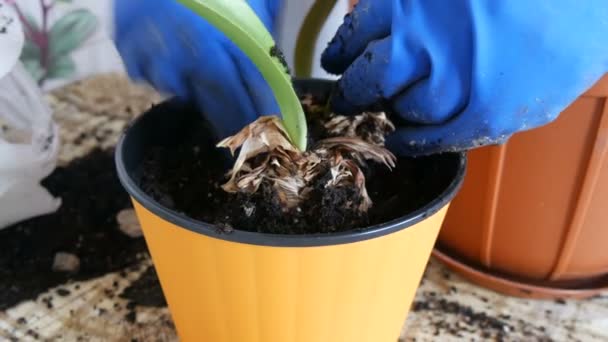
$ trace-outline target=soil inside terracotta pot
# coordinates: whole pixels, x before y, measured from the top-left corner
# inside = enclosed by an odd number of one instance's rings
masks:
[[[207,128],[201,119],[200,124],[187,125],[186,131],[180,132],[180,142],[167,146],[155,146],[148,150],[138,173],[139,185],[147,194],[164,206],[197,220],[215,224],[219,230],[228,233],[236,229],[255,232],[282,234],[303,234],[328,233],[358,229],[386,222],[403,216],[420,208],[434,199],[443,191],[451,180],[450,175],[441,172],[442,158],[399,158],[395,169],[391,171],[386,166],[372,163],[362,168],[365,174],[368,194],[373,202],[371,209],[364,214],[344,209],[347,201],[357,200],[357,191],[353,188],[344,187],[328,190],[324,186],[329,175],[322,175],[315,181],[312,196],[295,210],[284,212],[273,192],[261,189],[255,195],[226,193],[220,186],[226,182],[227,163],[224,152],[211,144]],[[308,115],[311,143],[323,136],[323,130],[313,121],[314,115]],[[324,99],[314,99],[321,104]]]

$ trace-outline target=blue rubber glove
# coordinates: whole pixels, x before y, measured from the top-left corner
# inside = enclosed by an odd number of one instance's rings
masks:
[[[327,71],[343,75],[331,104],[337,112],[348,114],[378,102],[390,105],[399,128],[386,142],[397,154],[418,155],[449,151],[458,151],[484,145],[502,143],[515,132],[534,128],[553,121],[563,109],[597,81],[608,69],[608,1],[604,0],[533,0],[361,0],[339,29],[322,56],[322,64]]]
[[[278,114],[279,110],[268,85],[247,56],[243,53],[225,36],[196,14],[174,0],[116,0],[114,5],[115,25],[115,41],[131,78],[148,82],[159,91],[170,93],[189,101],[194,101],[213,127],[218,139],[234,134],[261,115]],[[280,0],[248,0],[249,4],[271,33],[274,29],[274,23],[278,13]]]

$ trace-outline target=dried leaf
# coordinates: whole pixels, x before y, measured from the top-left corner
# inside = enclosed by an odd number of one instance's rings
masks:
[[[247,172],[250,168],[246,161],[263,153],[267,153],[275,150],[279,147],[286,151],[290,151],[297,152],[297,150],[291,143],[284,128],[283,127],[279,118],[275,116],[263,116],[245,128],[235,135],[223,140],[216,146],[228,148],[234,156],[236,150],[240,148],[240,153],[232,169],[229,174],[230,178],[227,184],[223,185],[225,190],[231,192],[235,192],[238,188],[236,179],[240,172]]]
[[[344,137],[335,137],[321,140],[313,150],[301,152],[291,144],[279,119],[275,117],[262,117],[235,135],[220,142],[217,146],[229,148],[233,154],[240,149],[235,165],[229,174],[229,180],[223,185],[223,189],[228,192],[256,193],[262,185],[269,186],[275,193],[282,207],[287,210],[297,207],[310,196],[313,190],[312,184],[320,176],[330,172],[331,177],[325,185],[326,188],[339,187],[356,187],[360,198],[355,198],[346,205],[357,205],[355,209],[365,213],[372,205],[365,186],[365,177],[360,167],[367,160],[374,160],[391,168],[395,167],[395,156],[382,146],[363,140],[355,135]],[[353,120],[342,117],[332,119],[334,126],[353,134],[357,132],[348,125],[353,126]],[[358,123],[373,117],[369,115],[356,118]],[[381,120],[384,114],[372,116]]]
[[[365,112],[355,116],[348,116],[333,115],[330,120],[324,123],[324,127],[326,128],[329,135],[333,137],[355,137],[376,145],[384,145],[385,137],[389,134],[395,131],[395,125],[389,120],[384,112],[379,112],[375,113],[369,112]]]
[[[287,133],[278,117],[274,116],[263,116],[247,126],[235,135],[227,138],[218,143],[217,147],[229,148],[233,156],[235,151],[247,141],[255,141],[263,146],[270,147],[276,147],[280,146],[287,150],[298,151],[289,141]],[[242,155],[243,151],[239,154]]]
[[[391,169],[395,167],[396,157],[388,150],[386,148],[369,143],[357,138],[347,137],[335,137],[333,138],[328,138],[321,141],[317,144],[317,149],[325,149],[329,151],[333,151],[339,154],[349,153],[359,160],[372,160],[384,164]]]
[[[300,195],[300,191],[306,184],[302,179],[295,177],[291,177],[287,178],[273,178],[274,187],[277,192],[279,199],[281,203],[285,208],[290,209],[296,207],[300,203],[302,199]]]
[[[354,185],[358,188],[360,195],[362,199],[358,209],[361,212],[367,212],[372,205],[372,201],[367,192],[365,182],[365,177],[363,173],[355,163],[349,160],[346,160],[347,167],[350,169],[354,179]]]

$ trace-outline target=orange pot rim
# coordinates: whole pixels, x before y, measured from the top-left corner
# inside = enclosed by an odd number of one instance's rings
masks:
[[[131,124],[122,134],[116,147],[115,154],[115,161],[119,180],[128,193],[142,206],[159,217],[175,225],[199,234],[228,241],[256,245],[282,247],[313,247],[335,245],[356,242],[375,238],[397,232],[412,226],[436,213],[450,202],[460,189],[466,172],[467,158],[465,152],[450,152],[442,155],[452,155],[458,158],[455,173],[451,182],[440,195],[419,209],[401,217],[384,223],[344,232],[330,233],[289,235],[252,232],[235,229],[228,233],[223,232],[215,225],[205,222],[196,220],[163,206],[143,191],[132,176],[133,170],[128,170],[126,160],[128,154],[127,149],[132,146],[133,132],[137,130],[143,130],[142,126],[145,120],[151,117],[155,113],[153,108],[135,119]],[[334,82],[328,80],[306,79],[295,81],[296,88],[312,91],[319,93],[319,86],[325,91],[330,89]],[[155,107],[174,105],[178,102],[176,98],[165,102]]]

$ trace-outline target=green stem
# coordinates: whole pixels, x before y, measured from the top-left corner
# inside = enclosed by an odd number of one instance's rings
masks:
[[[302,151],[306,151],[307,135],[307,129],[305,116],[299,99],[293,87],[292,80],[283,59],[277,57],[277,49],[274,40],[261,21],[244,0],[177,0],[182,4],[202,17],[232,40],[254,63],[272,90],[282,115],[284,125],[294,145]]]
[[[312,72],[313,57],[316,43],[321,30],[328,17],[335,5],[337,0],[316,0],[307,15],[302,25],[298,35],[295,51],[295,73],[297,77],[310,77]]]

